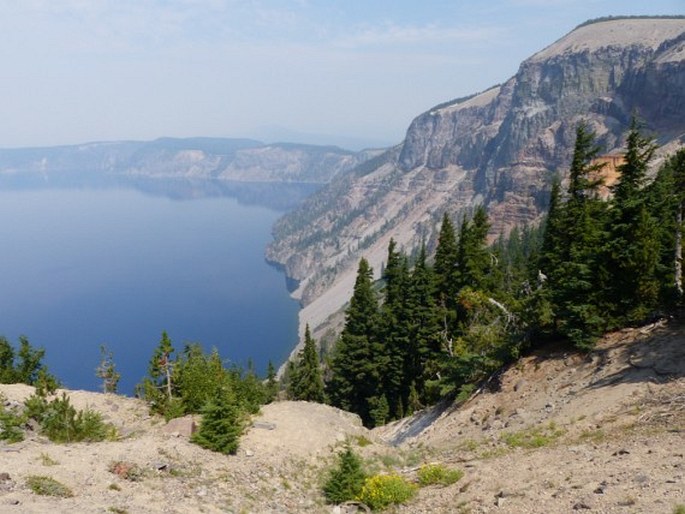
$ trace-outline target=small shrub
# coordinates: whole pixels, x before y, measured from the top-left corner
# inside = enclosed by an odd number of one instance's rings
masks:
[[[463,471],[456,469],[450,469],[441,464],[428,464],[421,467],[417,473],[420,486],[434,485],[436,484],[443,485],[450,485],[460,480],[464,475]]]
[[[59,464],[59,462],[52,458],[49,454],[45,453],[41,453],[40,456],[41,461],[43,466],[54,466]]]
[[[121,491],[121,487],[117,484],[115,483],[111,483],[108,487],[109,490],[117,491],[117,492]]]
[[[374,510],[382,510],[393,504],[400,504],[409,501],[414,495],[417,489],[415,485],[408,482],[403,478],[398,475],[393,474],[389,475],[377,475],[367,478],[357,499],[362,502]]]
[[[323,488],[324,495],[329,503],[342,503],[348,501],[354,500],[360,495],[366,476],[362,468],[362,460],[354,453],[349,446],[344,451],[339,454],[337,466],[330,470],[328,478]]]
[[[10,410],[6,409],[0,405],[0,440],[3,440],[9,443],[16,443],[24,440],[24,433],[21,427],[22,427],[24,421],[23,418]]]
[[[685,514],[685,504],[678,504],[680,505],[676,505],[673,509],[673,514]]]
[[[108,471],[118,476],[123,479],[131,481],[139,481],[143,479],[145,472],[141,467],[133,463],[124,461],[114,461],[108,466]]]
[[[502,437],[503,442],[511,448],[524,448],[528,449],[545,447],[551,444],[565,432],[557,427],[551,423],[547,429],[539,428],[535,428],[504,434]]]
[[[30,490],[34,493],[39,495],[61,497],[65,498],[74,496],[73,495],[72,491],[66,486],[52,478],[47,476],[36,476],[34,475],[27,478],[26,483]]]
[[[25,400],[25,415],[36,420],[40,424],[41,432],[54,442],[60,443],[79,442],[83,441],[92,442],[113,439],[116,435],[116,431],[113,426],[104,422],[100,413],[88,409],[78,412],[71,404],[68,396],[64,393],[60,396],[49,401],[42,395],[34,395]]]

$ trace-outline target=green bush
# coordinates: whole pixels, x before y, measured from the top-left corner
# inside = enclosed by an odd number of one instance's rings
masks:
[[[390,475],[377,475],[367,478],[358,497],[359,500],[374,510],[382,510],[393,504],[399,504],[407,502],[415,495],[417,487],[398,475],[392,474]]]
[[[362,461],[348,446],[344,451],[339,454],[337,466],[330,470],[328,477],[324,485],[323,490],[326,500],[330,503],[342,503],[348,501],[354,500],[360,495],[363,486],[366,479],[366,475],[362,468]]]
[[[49,401],[43,396],[34,394],[25,401],[25,415],[36,420],[41,428],[41,432],[54,442],[60,443],[79,442],[83,441],[92,442],[113,439],[116,435],[116,431],[113,426],[104,422],[100,413],[88,409],[79,412],[72,406],[67,395],[64,393],[60,396]]]
[[[23,417],[10,410],[7,409],[0,405],[0,439],[10,443],[21,442],[24,438],[24,434],[21,427],[24,421]],[[0,397],[0,402],[2,402],[4,398]]]
[[[463,471],[456,469],[450,469],[441,464],[428,464],[421,467],[418,471],[418,479],[421,486],[433,485],[437,484],[444,485],[450,485],[461,479],[464,475]]]
[[[32,475],[27,478],[26,483],[29,489],[36,494],[45,496],[68,497],[72,497],[73,495],[72,491],[66,486],[52,478],[47,476],[40,476]]]

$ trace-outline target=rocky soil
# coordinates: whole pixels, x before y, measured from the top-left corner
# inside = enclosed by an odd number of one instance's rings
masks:
[[[685,505],[685,323],[662,323],[613,333],[604,338],[593,353],[584,356],[559,348],[533,353],[500,374],[466,403],[440,406],[370,432],[361,426],[357,417],[331,407],[303,402],[278,402],[264,407],[242,439],[237,456],[227,456],[211,452],[190,443],[185,435],[192,422],[187,420],[167,425],[161,419],[149,416],[146,405],[135,399],[82,391],[67,391],[77,409],[89,407],[100,412],[119,429],[118,441],[56,445],[30,430],[25,441],[13,444],[0,443],[0,513],[72,512],[150,512],[341,513],[340,507],[325,505],[319,486],[345,440],[354,446],[374,471],[397,471],[413,481],[419,466],[430,461],[465,471],[462,479],[451,486],[422,488],[415,499],[394,511],[412,513],[569,513],[573,512],[630,513],[672,513],[677,505]],[[25,480],[32,475],[50,476],[72,489],[73,498],[38,496],[30,491]],[[22,401],[33,389],[22,385],[0,385],[8,406]]]

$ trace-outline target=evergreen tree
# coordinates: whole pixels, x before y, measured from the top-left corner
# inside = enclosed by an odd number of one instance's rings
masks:
[[[101,360],[99,365],[96,369],[96,376],[103,381],[102,387],[104,393],[116,393],[119,380],[121,376],[116,370],[112,352],[107,350],[106,346],[104,344],[100,346]]]
[[[361,492],[366,476],[363,470],[361,460],[348,445],[343,452],[338,455],[338,461],[337,466],[330,470],[329,475],[323,488],[324,495],[329,503],[339,504],[348,501],[356,500]]]
[[[470,222],[464,218],[460,231],[457,254],[457,259],[459,270],[459,274],[457,282],[459,289],[468,286],[476,290],[491,289],[492,284],[486,284],[491,265],[491,257],[487,247],[487,235],[490,227],[485,209],[482,205],[478,205]]]
[[[288,390],[289,397],[294,400],[299,400],[323,403],[324,399],[324,386],[315,342],[310,333],[309,325],[307,324],[305,330],[305,339],[303,348],[299,353],[291,375]]]
[[[225,389],[220,392],[201,409],[202,421],[197,432],[191,436],[191,441],[205,448],[224,454],[235,454],[238,448],[240,435],[243,429],[243,415],[238,406],[238,402],[233,392],[229,389]]]
[[[148,367],[148,376],[144,379],[142,383],[136,386],[136,394],[147,401],[150,405],[153,411],[160,413],[165,413],[170,405],[173,395],[172,372],[173,364],[171,360],[171,354],[175,351],[166,331],[163,331],[158,345],[154,351]]]
[[[270,359],[267,366],[266,399],[266,403],[270,403],[275,400],[278,394],[279,390],[279,384],[277,378],[277,372],[273,363]]]
[[[427,263],[426,247],[422,244],[421,249],[410,278],[410,287],[408,293],[410,305],[411,319],[410,349],[405,372],[406,381],[410,383],[409,396],[416,395],[411,399],[407,399],[407,412],[412,412],[420,402],[431,402],[437,400],[435,396],[426,391],[425,384],[429,381],[435,379],[438,373],[442,356],[441,349],[441,315],[440,310],[435,300],[435,277],[432,269]]]
[[[561,206],[558,196],[558,190],[553,192],[541,255],[541,265],[546,266],[545,272],[549,279],[545,286],[549,292],[556,318],[556,329],[580,348],[590,348],[606,326],[604,295],[604,286],[607,274],[603,248],[606,242],[604,227],[606,220],[606,204],[598,197],[598,188],[602,184],[601,171],[602,165],[594,162],[600,150],[595,141],[595,134],[582,123],[576,129],[576,139],[569,177],[568,200]]]
[[[370,415],[369,399],[375,397],[380,387],[380,375],[382,371],[382,349],[378,341],[379,323],[379,314],[378,303],[372,282],[373,272],[365,258],[360,260],[352,298],[346,313],[345,325],[335,350],[331,364],[332,377],[327,385],[328,395],[333,405],[358,414],[366,426],[373,424]]]
[[[626,323],[633,324],[642,321],[658,305],[659,291],[657,272],[658,260],[661,252],[658,238],[654,236],[661,221],[654,218],[649,211],[647,202],[648,198],[644,190],[649,162],[657,148],[652,139],[641,134],[640,126],[634,117],[627,139],[627,147],[624,164],[619,167],[620,179],[613,189],[612,214],[610,227],[611,239],[608,249],[611,274],[611,304],[614,309],[614,319],[618,325]]]
[[[438,298],[439,303],[447,305],[456,296],[458,279],[458,248],[455,228],[446,212],[443,216],[438,239],[438,245],[436,251],[434,268]]]
[[[407,258],[397,250],[395,240],[389,241],[387,263],[384,270],[383,278],[385,282],[385,296],[381,311],[380,341],[382,348],[382,372],[381,390],[377,395],[382,395],[390,413],[395,417],[402,417],[409,391],[409,384],[407,380],[406,371],[410,350],[411,324],[408,293],[409,283],[409,275]],[[375,401],[381,401],[379,396]]]

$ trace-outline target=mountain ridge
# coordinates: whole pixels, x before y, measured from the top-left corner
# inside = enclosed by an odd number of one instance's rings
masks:
[[[347,150],[331,145],[323,146],[293,143],[275,143],[267,144],[251,139],[211,138],[206,137],[184,138],[163,137],[150,141],[105,141],[53,147],[35,147],[11,149],[0,149],[0,177],[17,174],[62,174],[79,171],[97,175],[155,178],[179,178],[199,180],[226,180],[244,182],[279,182],[326,183],[339,173],[343,173],[377,154],[380,150],[369,149],[357,152]]]
[[[507,232],[514,226],[537,222],[544,213],[553,177],[569,167],[577,123],[584,121],[596,132],[599,143],[607,153],[620,151],[633,112],[639,112],[648,130],[659,135],[663,155],[685,143],[685,18],[631,18],[601,21],[579,27],[522,62],[517,74],[507,81],[475,95],[441,104],[417,116],[409,126],[405,140],[384,154],[337,179],[275,225],[275,240],[266,251],[269,260],[281,263],[290,277],[301,283],[293,295],[304,304],[300,322],[317,328],[350,297],[356,264],[363,254],[379,274],[391,236],[409,253],[423,242],[434,248],[437,226],[444,211],[457,221],[480,203],[487,207],[492,227],[491,237]]]

